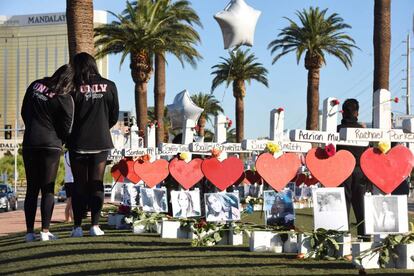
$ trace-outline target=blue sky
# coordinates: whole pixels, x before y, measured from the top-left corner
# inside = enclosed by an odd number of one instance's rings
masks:
[[[293,1],[277,0],[246,0],[247,4],[263,12],[256,27],[255,41],[251,50],[269,71],[269,89],[254,82],[248,87],[245,99],[245,138],[269,136],[269,113],[271,109],[281,107],[285,108],[285,128],[304,128],[306,117],[306,96],[307,74],[302,61],[297,65],[294,53],[283,58],[271,66],[271,56],[267,46],[277,35],[280,29],[288,25],[283,16],[296,20],[295,11],[312,6],[317,6],[323,9],[328,7],[328,13],[337,12],[352,28],[348,32],[355,40],[360,50],[355,50],[353,65],[349,71],[336,58],[328,57],[326,66],[321,69],[320,82],[320,101],[329,96],[338,97],[342,103],[345,98],[356,97],[361,103],[360,121],[371,121],[372,84],[373,72],[373,18],[374,0],[297,0]],[[176,93],[186,89],[193,93],[210,91],[212,78],[211,67],[220,61],[220,56],[227,57],[229,53],[224,49],[220,28],[212,16],[224,8],[229,0],[190,0],[201,19],[204,29],[198,29],[203,42],[197,48],[204,57],[195,70],[189,64],[183,69],[179,62],[172,57],[168,57],[167,78],[167,91],[166,104],[171,103]],[[414,0],[393,0],[391,10],[392,38],[390,68],[390,89],[393,97],[400,97],[400,104],[393,103],[393,110],[397,113],[405,111],[405,104],[401,96],[406,92],[401,88],[405,87],[405,75],[406,59],[403,55],[407,49],[404,41],[408,33],[412,36],[414,4]],[[0,15],[11,15],[56,12],[65,12],[66,0],[0,0]],[[133,97],[134,85],[131,79],[127,60],[119,71],[119,56],[110,56],[110,78],[117,84],[120,96],[120,105],[122,110],[133,110]],[[234,120],[234,99],[232,95],[231,87],[220,86],[214,93],[222,104],[226,115]],[[119,14],[125,7],[125,1],[115,0],[94,0],[94,9],[112,11]],[[151,80],[148,96],[148,104],[153,106],[153,85]],[[412,48],[414,43],[411,38]]]

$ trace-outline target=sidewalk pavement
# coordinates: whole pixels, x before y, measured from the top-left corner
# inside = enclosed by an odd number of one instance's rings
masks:
[[[22,210],[15,210],[17,211],[12,211],[0,213],[0,236],[4,236],[12,233],[25,232],[26,230],[24,211]],[[64,211],[67,204],[55,204],[51,222],[51,225],[64,222],[65,218]],[[40,208],[38,207],[37,209],[35,223],[35,229],[41,227],[41,221]]]

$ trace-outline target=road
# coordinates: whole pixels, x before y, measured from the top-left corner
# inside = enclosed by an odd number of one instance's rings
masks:
[[[23,199],[19,203],[19,209],[15,211],[12,211],[0,213],[0,236],[2,236],[13,233],[24,232],[26,228],[25,224],[25,220],[23,208]],[[54,224],[64,222],[64,212],[66,205],[63,203],[56,203],[52,217],[51,224]],[[37,209],[35,223],[35,228],[40,228],[41,224],[40,208],[38,207]],[[22,235],[22,239],[24,238]]]

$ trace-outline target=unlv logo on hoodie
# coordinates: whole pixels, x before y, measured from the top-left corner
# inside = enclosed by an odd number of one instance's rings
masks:
[[[90,85],[86,84],[87,85],[81,85],[80,88],[80,92],[84,95],[87,102],[90,98],[95,99],[99,99],[103,97],[103,92],[104,94],[107,90],[107,84],[94,84]]]
[[[53,92],[47,87],[47,86],[41,83],[36,82],[33,86],[33,96],[44,101],[47,101],[49,97],[50,98],[52,98],[57,94]]]

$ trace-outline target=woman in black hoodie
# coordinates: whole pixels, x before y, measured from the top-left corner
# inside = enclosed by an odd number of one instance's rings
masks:
[[[41,203],[42,230],[39,238],[43,241],[56,239],[56,236],[49,232],[49,227],[54,205],[54,191],[55,181],[59,164],[59,160],[62,152],[62,145],[71,131],[73,121],[74,105],[73,100],[69,93],[72,89],[73,73],[72,68],[68,65],[64,65],[55,72],[52,77],[47,77],[43,79],[34,81],[28,88],[24,97],[21,113],[25,126],[23,142],[23,156],[27,181],[27,188],[24,206],[27,230],[26,239],[28,242],[36,240],[36,236],[34,233],[34,224],[37,206],[37,201],[40,189],[42,194]]]
[[[111,81],[101,77],[98,71],[95,59],[90,55],[86,53],[80,53],[75,55],[72,62],[75,72],[75,90],[72,94],[75,104],[75,116],[73,130],[70,136],[67,146],[70,152],[70,159],[72,171],[74,179],[74,188],[72,198],[72,202],[74,217],[74,228],[71,235],[73,237],[79,237],[83,236],[83,231],[81,227],[83,214],[87,203],[91,210],[91,218],[92,226],[90,230],[90,235],[95,236],[105,235],[99,227],[99,220],[104,198],[104,193],[103,180],[107,157],[113,145],[110,133],[110,128],[115,125],[118,119],[119,109],[117,91],[115,84]]]

